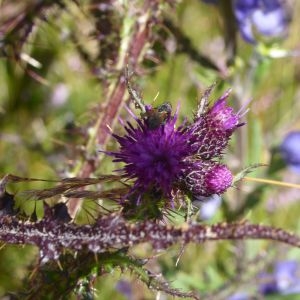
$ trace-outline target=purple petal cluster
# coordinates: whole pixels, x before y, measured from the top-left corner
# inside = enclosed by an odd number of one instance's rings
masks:
[[[120,145],[119,151],[107,153],[114,157],[114,161],[126,163],[121,170],[125,178],[135,180],[130,194],[137,195],[137,199],[148,193],[160,195],[172,199],[178,190],[189,195],[194,199],[201,196],[209,196],[215,194],[222,194],[231,186],[233,178],[232,174],[228,167],[220,162],[223,153],[234,130],[241,125],[239,121],[241,116],[225,103],[229,95],[229,90],[210,108],[205,112],[198,113],[193,122],[176,127],[177,116],[170,113],[162,115],[165,105],[155,108],[149,107],[140,119],[136,119],[136,126],[129,122],[125,126],[125,136],[113,135]],[[155,120],[155,127],[153,122],[148,120]]]
[[[125,127],[126,135],[122,137],[117,135],[113,135],[120,144],[120,152],[110,153],[115,157],[114,162],[124,162],[125,166],[123,170],[126,178],[136,178],[134,189],[144,192],[148,190],[157,191],[161,191],[167,196],[171,196],[172,187],[183,167],[183,159],[190,154],[190,148],[187,142],[187,135],[180,130],[176,130],[175,126],[176,118],[175,116],[164,124],[155,129],[150,129],[144,120],[137,120],[137,126],[133,127],[129,121]]]
[[[211,109],[209,109],[207,113],[195,119],[193,124],[188,129],[190,136],[188,143],[191,147],[191,151],[202,158],[207,160],[220,155],[227,145],[230,137],[236,128],[242,125],[239,122],[240,117],[231,107],[227,105],[226,101],[230,93],[230,89],[219,99],[216,102]]]

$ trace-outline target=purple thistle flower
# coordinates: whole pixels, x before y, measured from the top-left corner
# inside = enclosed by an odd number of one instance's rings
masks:
[[[229,89],[223,96],[219,98],[213,106],[206,114],[202,115],[192,124],[188,130],[189,136],[189,141],[193,154],[197,154],[203,159],[210,159],[221,155],[222,151],[226,148],[231,135],[235,129],[243,124],[238,122],[241,116],[239,113],[235,113],[233,109],[226,104],[226,101],[230,93]]]
[[[298,173],[300,173],[300,150],[299,152],[300,146],[300,131],[293,131],[288,134],[284,139],[280,147],[280,150],[283,158],[287,165],[294,171]]]
[[[242,36],[247,42],[251,43],[255,43],[256,39],[255,36],[255,32],[263,36],[270,37],[282,37],[286,33],[287,27],[287,13],[285,8],[283,4],[280,0],[234,0],[233,5],[234,12],[237,20],[240,31]]]
[[[232,174],[226,166],[217,162],[226,146],[231,135],[236,128],[243,125],[239,123],[240,113],[236,113],[225,103],[231,91],[227,91],[210,109],[202,113],[198,112],[192,124],[184,124],[176,128],[177,112],[173,117],[171,105],[167,103],[155,108],[149,105],[145,106],[140,119],[135,117],[136,127],[129,122],[125,126],[125,136],[113,134],[120,146],[119,152],[105,152],[114,157],[114,162],[122,162],[126,164],[121,170],[125,179],[132,179],[134,183],[128,195],[128,199],[138,203],[144,195],[154,195],[159,198],[166,197],[173,202],[175,194],[179,191],[192,195],[193,198],[201,196],[209,196],[213,194],[222,194],[232,183],[233,178]],[[142,199],[153,199],[153,197],[146,197]]]
[[[163,192],[165,196],[170,196],[174,183],[178,177],[183,167],[183,161],[190,153],[190,146],[186,143],[187,137],[181,130],[175,130],[176,115],[172,118],[169,118],[164,124],[155,129],[149,128],[144,120],[137,120],[137,126],[135,129],[129,121],[125,127],[126,135],[122,137],[117,135],[113,135],[117,140],[121,146],[119,152],[112,152],[108,154],[115,156],[114,162],[123,162],[126,164],[123,170],[127,178],[135,179],[135,183],[133,189],[144,192],[153,190]]]

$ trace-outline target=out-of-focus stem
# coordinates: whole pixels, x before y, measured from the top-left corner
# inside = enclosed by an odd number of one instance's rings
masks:
[[[249,181],[257,182],[262,183],[273,185],[275,185],[279,186],[295,188],[300,189],[300,185],[298,184],[290,183],[279,181],[267,179],[259,178],[249,177],[245,177],[242,179]]]
[[[158,4],[155,8],[154,1],[145,1],[145,2],[137,18],[137,21],[133,24],[132,20],[133,16],[129,12],[123,23],[124,31],[123,29],[124,35],[121,42],[117,65],[117,69],[119,69],[120,73],[116,80],[110,83],[103,97],[107,99],[104,105],[104,109],[100,113],[91,131],[91,135],[86,145],[87,157],[90,153],[94,153],[96,148],[105,149],[107,142],[110,138],[111,134],[108,128],[113,128],[121,107],[125,99],[126,85],[123,71],[129,63],[131,69],[135,69],[144,56],[144,52],[150,40],[151,28],[155,19],[153,16],[154,11],[158,12]],[[88,177],[95,171],[99,164],[101,158],[91,156],[91,158],[79,161],[75,168],[74,175],[81,178]],[[67,203],[70,216],[74,218],[81,205],[81,199],[71,198]],[[127,27],[131,24],[130,28]]]
[[[237,29],[236,22],[234,14],[232,7],[232,1],[230,0],[222,0],[221,2],[220,0],[220,5],[221,13],[223,17],[224,27],[224,35],[226,51],[227,63],[228,67],[234,63],[237,50],[237,33],[236,35]]]
[[[195,48],[190,39],[180,28],[181,27],[176,26],[171,19],[165,18],[164,17],[163,24],[173,35],[177,42],[177,50],[175,50],[179,53],[184,53],[188,55],[190,59],[191,59],[197,63],[208,69],[210,69],[219,73],[222,77],[226,75],[227,71],[222,69],[212,61],[211,60],[210,58],[205,55],[201,53]]]

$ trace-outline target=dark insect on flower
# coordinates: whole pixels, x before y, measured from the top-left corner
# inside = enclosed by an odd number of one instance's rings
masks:
[[[128,68],[126,68],[125,73],[125,81],[126,79],[127,88],[132,100],[135,105],[135,107],[141,110],[141,116],[145,121],[149,129],[155,129],[164,124],[171,116],[172,111],[172,107],[170,103],[166,102],[161,105],[157,107],[152,107],[152,105],[145,105],[144,102],[137,91],[132,87],[129,78],[129,72]]]
[[[146,106],[146,111],[143,115],[142,113],[142,118],[144,118],[149,129],[155,129],[159,127],[161,125],[165,124],[167,120],[171,117],[172,109],[172,105],[168,102],[167,102],[157,107],[153,108],[149,105]]]

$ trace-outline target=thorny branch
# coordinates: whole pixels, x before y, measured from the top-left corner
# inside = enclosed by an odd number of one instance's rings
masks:
[[[157,250],[165,249],[174,244],[181,242],[185,244],[192,243],[203,243],[207,241],[226,240],[257,239],[273,240],[279,242],[285,243],[292,246],[300,247],[300,237],[281,229],[269,226],[245,223],[220,223],[213,225],[191,224],[187,224],[181,227],[166,226],[160,223],[153,221],[140,222],[132,224],[124,220],[119,214],[111,214],[111,215],[99,218],[94,225],[88,225],[78,226],[74,224],[68,224],[57,222],[57,220],[48,216],[42,220],[37,222],[27,222],[19,220],[13,216],[0,216],[0,239],[6,243],[21,244],[32,244],[39,247],[42,260],[46,261],[50,259],[58,259],[62,249],[67,248],[76,251],[86,248],[95,253],[102,253],[112,249],[118,249],[135,245],[146,242],[152,244],[153,248]]]
[[[213,225],[205,225],[197,223],[185,223],[179,227],[167,226],[160,222],[151,220],[133,223],[126,220],[119,214],[114,213],[98,218],[93,225],[78,225],[71,223],[66,223],[71,220],[68,215],[65,204],[59,203],[51,208],[45,203],[45,209],[44,218],[39,221],[29,220],[14,209],[14,196],[5,191],[5,187],[8,182],[35,181],[40,179],[22,178],[8,174],[0,183],[0,241],[9,244],[18,244],[23,245],[28,244],[38,246],[40,253],[40,265],[34,278],[29,284],[33,285],[28,299],[33,299],[48,292],[52,295],[61,290],[53,288],[53,284],[44,285],[43,280],[45,274],[57,274],[64,279],[67,271],[73,279],[67,282],[59,280],[54,281],[66,287],[64,293],[68,293],[73,290],[82,276],[86,277],[97,264],[94,254],[98,254],[103,266],[106,261],[116,267],[127,267],[152,289],[162,291],[171,295],[199,299],[197,294],[184,292],[171,288],[168,284],[156,275],[151,273],[141,265],[136,265],[139,261],[129,258],[124,252],[124,256],[118,255],[130,247],[143,243],[150,243],[154,250],[163,250],[175,244],[185,245],[191,243],[201,244],[207,241],[255,239],[265,239],[284,243],[296,247],[300,247],[300,237],[282,229],[268,226],[245,223],[220,223]],[[62,189],[80,186],[84,182],[79,178],[63,179]],[[92,184],[98,181],[110,179],[103,176],[98,178],[87,180],[86,184]],[[73,253],[83,257],[80,259],[68,254],[68,260],[65,253]],[[65,266],[58,269],[53,260],[59,260],[59,264]],[[68,249],[74,252],[64,251]]]

